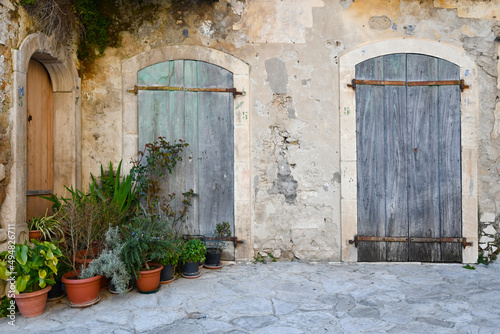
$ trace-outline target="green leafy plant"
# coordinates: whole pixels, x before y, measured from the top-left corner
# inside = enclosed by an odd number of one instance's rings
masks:
[[[121,220],[117,211],[113,203],[102,201],[98,197],[86,195],[78,189],[66,188],[71,194],[70,198],[59,197],[52,201],[57,208],[56,217],[60,222],[65,237],[61,245],[64,255],[63,259],[68,267],[75,271],[79,269],[80,265],[76,259],[80,258],[84,264],[89,259],[97,256],[97,252],[103,247],[105,236],[103,233],[107,228],[109,224],[116,224]]]
[[[144,268],[146,270],[150,270],[149,262],[163,258],[167,252],[165,251],[170,245],[170,240],[173,235],[173,231],[169,228],[169,224],[166,220],[153,219],[149,216],[138,216],[125,225],[121,226],[121,234],[123,238],[123,260],[127,267],[128,271],[135,275],[135,277],[139,277],[139,271]]]
[[[472,270],[473,270],[477,269],[475,267],[468,264],[462,267],[465,269]]]
[[[45,240],[55,239],[56,240],[62,237],[63,233],[60,221],[55,218],[55,214],[48,217],[48,209],[44,216],[38,217],[32,217],[28,222],[28,227],[30,231],[39,230]]]
[[[144,151],[138,152],[138,159],[133,162],[133,166],[130,173],[136,184],[136,190],[144,211],[154,219],[168,219],[174,229],[180,222],[184,222],[193,197],[197,195],[191,190],[182,193],[183,198],[182,202],[175,205],[176,193],[167,193],[169,180],[165,175],[172,174],[178,162],[182,160],[181,154],[184,148],[189,145],[183,140],[177,140],[172,143],[168,142],[164,137],[159,137],[156,141],[146,144]]]
[[[216,224],[216,228],[215,232],[216,236],[221,237],[230,237],[231,235],[231,228],[229,222],[225,221],[227,222],[218,223]]]
[[[111,283],[115,290],[121,294],[125,293],[128,289],[130,284],[131,274],[128,270],[127,266],[123,260],[123,252],[124,244],[121,239],[121,235],[117,226],[110,226],[106,234],[106,248],[100,253],[99,257],[88,264],[87,268],[82,269],[80,278],[88,278],[101,275],[111,279]]]
[[[102,165],[101,166],[101,174],[100,179],[91,174],[92,183],[90,185],[90,197],[97,197],[103,201],[109,201],[113,202],[117,210],[125,216],[128,217],[133,215],[135,211],[136,197],[135,189],[131,174],[124,176],[122,180],[120,178],[122,161],[120,161],[115,174],[113,171],[113,166],[111,161],[109,164],[109,172],[106,174]]]
[[[30,247],[26,242],[23,244],[15,244],[13,254],[7,251],[0,253],[0,258],[2,258],[3,265],[0,265],[0,279],[7,279],[10,275],[14,276],[16,283],[16,294],[24,292],[32,292],[40,290],[46,287],[46,285],[51,285],[55,284],[55,276],[58,272],[59,258],[63,256],[61,250],[51,242],[47,241],[40,242],[33,240],[33,247]],[[9,271],[6,270],[9,266]]]
[[[181,254],[181,259],[183,263],[190,262],[200,262],[204,261],[207,249],[205,245],[202,240],[198,239],[189,239],[185,244]]]
[[[184,240],[179,238],[173,238],[167,241],[169,241],[164,249],[164,254],[161,255],[161,257],[154,261],[166,266],[168,264],[174,266],[179,262],[180,258],[181,252],[184,246]]]
[[[483,264],[487,266],[489,265],[489,259],[482,254],[479,254],[477,262],[479,264]]]
[[[17,304],[11,299],[6,295],[1,299],[0,300],[0,319],[14,314],[18,312]],[[12,309],[13,313],[10,313]]]

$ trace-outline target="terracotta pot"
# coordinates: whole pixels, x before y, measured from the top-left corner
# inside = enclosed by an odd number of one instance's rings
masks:
[[[97,247],[92,247],[88,252],[86,260],[85,257],[85,253],[87,252],[87,248],[79,251],[74,255],[75,259],[75,260],[79,265],[79,269],[83,265],[84,265],[86,269],[87,265],[100,255],[100,249]]]
[[[139,271],[140,277],[137,278],[136,283],[139,291],[144,292],[153,291],[159,288],[160,282],[160,276],[163,265],[152,263],[148,265],[151,266],[156,267],[156,269],[145,271]]]
[[[49,291],[52,287],[47,285],[44,289],[38,291],[27,293],[22,293],[18,295],[15,295],[15,300],[21,314],[25,317],[35,317],[41,315],[44,311],[47,299],[47,295]]]
[[[31,239],[41,240],[42,236],[42,234],[40,230],[32,230],[34,231],[29,231],[29,241],[31,241]]]
[[[100,281],[100,288],[108,288],[110,284],[110,279],[104,276],[103,276]]]
[[[83,307],[90,306],[96,304],[99,300],[100,280],[101,282],[102,275],[98,275],[90,278],[82,279],[77,279],[79,272],[72,271],[67,273],[62,276],[62,281],[65,285],[68,299],[71,307]]]

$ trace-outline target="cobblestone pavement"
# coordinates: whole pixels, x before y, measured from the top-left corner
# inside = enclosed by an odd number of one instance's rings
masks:
[[[95,306],[84,309],[69,309],[66,299],[48,304],[43,315],[28,319],[16,314],[16,327],[9,326],[6,319],[0,320],[0,333],[115,333],[282,333],[286,334],[307,333],[500,333],[500,264],[477,266],[477,270],[468,270],[459,265],[429,264],[367,264],[282,262],[265,264],[237,264],[224,266],[221,270],[213,271],[202,269],[202,277],[192,280],[180,278],[168,285],[163,285],[156,294],[140,294],[135,291],[119,297],[101,289],[101,301]]]

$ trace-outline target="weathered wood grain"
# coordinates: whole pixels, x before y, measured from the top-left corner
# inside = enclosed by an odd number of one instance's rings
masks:
[[[408,144],[404,139],[407,138],[406,87],[392,86],[386,86],[384,90],[385,120],[385,146],[386,172],[385,176],[386,182],[386,216],[387,236],[397,236],[401,237],[408,236],[408,225],[407,191],[408,182],[407,175],[408,169],[407,164],[408,154],[407,156]],[[384,80],[406,80],[406,54],[396,54],[384,56]],[[387,243],[387,261],[408,261],[408,243],[400,242]]]
[[[440,205],[441,209],[441,231],[442,237],[458,237],[462,236],[462,226],[461,175],[460,112],[460,91],[458,86],[443,86],[439,88],[439,131],[440,135],[439,140]],[[442,262],[461,262],[462,258],[462,248],[460,244],[443,243],[442,246],[443,255]],[[444,60],[439,60],[439,80],[459,80],[459,67],[456,65]]]
[[[385,217],[385,183],[384,132],[384,112],[383,97],[384,87],[362,85],[357,87],[356,98],[357,112],[356,110],[357,143],[358,215],[358,234],[369,236],[386,236]],[[359,242],[358,261],[386,261],[386,246],[384,242]],[[383,79],[383,57],[378,57],[357,65],[356,70],[356,78]]]
[[[162,135],[172,142],[176,139],[184,139],[189,145],[183,153],[183,159],[176,167],[172,175],[165,179],[164,188],[177,194],[176,204],[180,204],[182,197],[180,193],[191,189],[199,195],[194,200],[182,229],[183,233],[198,234],[214,233],[216,223],[229,221],[234,231],[234,148],[233,97],[232,93],[175,91],[152,91],[140,90],[138,94],[139,108],[139,144],[142,149],[146,143],[152,141]],[[207,63],[190,60],[176,60],[153,65],[140,71],[138,75],[138,83],[145,86],[158,85],[192,88],[233,88],[233,78],[232,73],[220,67]]]
[[[28,66],[26,94],[27,94],[27,108],[29,120],[27,124],[27,191],[42,190],[53,190],[53,150],[54,146],[53,139],[53,93],[50,78],[46,69],[41,63],[31,58]],[[36,216],[45,215],[47,209],[51,207],[50,202],[38,196],[27,196],[27,219]]]
[[[415,86],[407,88],[407,98],[408,144],[408,203],[409,233],[410,237],[440,237],[439,200],[439,184],[438,151],[437,147],[438,139],[438,86]],[[438,59],[424,55],[408,54],[408,66],[407,73],[408,81],[429,81],[438,79]],[[409,261],[418,261],[435,262],[441,260],[441,248],[439,243],[409,243]]]
[[[356,90],[358,197],[358,235],[419,238],[461,237],[461,165],[460,142],[460,92],[458,86],[381,86],[359,85]],[[356,66],[356,80],[416,81],[459,80],[459,67],[453,64],[430,56],[412,54],[394,54],[368,60]],[[461,262],[461,245],[448,243],[360,242],[358,252],[358,261],[404,261]],[[383,88],[383,95],[378,92]]]

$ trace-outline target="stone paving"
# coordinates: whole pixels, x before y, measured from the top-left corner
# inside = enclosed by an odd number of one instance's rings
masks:
[[[156,294],[140,294],[135,291],[119,297],[101,289],[101,301],[95,306],[84,309],[69,309],[66,299],[48,304],[44,315],[28,319],[16,314],[16,327],[9,326],[6,319],[0,320],[0,333],[112,333],[116,334],[135,333],[281,333],[285,334],[314,333],[500,333],[500,264],[495,263],[487,267],[481,265],[475,270],[463,269],[462,265],[426,264],[367,264],[278,262],[265,264],[248,264],[242,263],[224,266],[221,270],[213,271],[202,269],[202,277],[192,280],[180,278],[168,285],[163,285]]]

